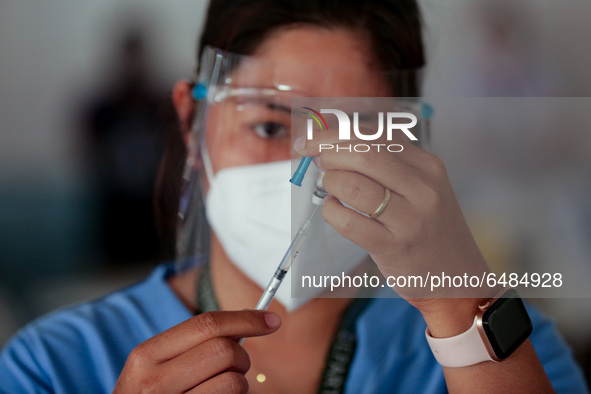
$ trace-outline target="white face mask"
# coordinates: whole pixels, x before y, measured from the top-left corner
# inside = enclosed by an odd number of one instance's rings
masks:
[[[232,262],[262,289],[266,287],[291,242],[292,236],[309,217],[315,207],[310,201],[314,180],[313,174],[309,174],[302,188],[295,187],[289,182],[293,164],[290,160],[277,162],[228,168],[221,170],[214,177],[206,157],[205,164],[209,181],[209,190],[206,200],[206,215],[210,225]],[[290,312],[322,293],[323,288],[294,288],[294,295],[301,298],[292,298],[291,271],[296,271],[300,275],[340,275],[349,272],[367,256],[367,252],[357,245],[343,237],[323,220],[321,213],[317,211],[308,237],[291,270],[276,294],[276,299]]]

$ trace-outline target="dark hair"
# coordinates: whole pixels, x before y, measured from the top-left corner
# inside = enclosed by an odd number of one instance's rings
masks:
[[[187,151],[178,123],[172,122],[166,131],[166,138],[164,151],[157,174],[154,193],[154,205],[153,203],[155,225],[160,246],[160,255],[165,260],[171,260],[175,258],[177,231],[178,209],[182,183],[182,176],[186,159]]]
[[[409,70],[410,85],[405,86],[405,95],[410,96],[419,96],[418,78],[413,70],[424,66],[425,62],[419,8],[415,0],[249,0],[212,0],[209,7],[206,21],[199,45],[198,56],[200,57],[206,45],[245,55],[251,55],[268,36],[279,29],[301,25],[308,25],[329,28],[346,28],[362,34],[370,43],[370,51],[379,70]],[[400,86],[393,86],[396,90]]]
[[[425,65],[425,59],[422,38],[419,8],[415,0],[211,0],[208,10],[205,24],[199,44],[198,59],[207,45],[236,53],[247,55],[254,53],[261,43],[273,33],[282,28],[306,25],[328,28],[343,28],[358,32],[368,40],[373,60],[378,70],[409,70],[405,79],[409,84],[403,87],[407,96],[419,96],[418,78],[414,70]],[[157,189],[157,223],[165,228],[161,232],[165,251],[173,251],[175,236],[167,233],[175,228],[176,214],[179,199],[182,164],[186,153],[183,147],[177,146],[183,142],[179,132],[170,138],[162,164],[159,178],[168,182],[164,191],[161,185]],[[391,87],[396,92],[400,88],[395,80],[390,80]]]

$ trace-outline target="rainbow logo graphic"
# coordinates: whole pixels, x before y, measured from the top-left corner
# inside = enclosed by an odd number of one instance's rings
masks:
[[[303,111],[302,113],[307,115],[313,118],[320,127],[321,131],[325,130],[323,129],[323,123],[325,128],[327,131],[328,127],[327,124],[323,116],[317,111],[311,108],[307,107],[303,107],[301,108],[311,111],[312,113]],[[319,121],[322,120],[322,123]]]

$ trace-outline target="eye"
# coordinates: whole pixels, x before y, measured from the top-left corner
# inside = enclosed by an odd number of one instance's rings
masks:
[[[288,129],[283,124],[276,122],[263,122],[255,124],[251,127],[256,134],[260,137],[266,139],[275,139],[283,137],[288,134]]]

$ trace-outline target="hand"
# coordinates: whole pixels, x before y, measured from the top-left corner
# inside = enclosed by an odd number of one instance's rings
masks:
[[[369,142],[359,140],[339,141],[337,133],[330,131],[317,134],[313,140],[307,141],[299,140],[294,147],[299,153],[308,156],[316,156],[315,162],[325,173],[324,186],[331,196],[327,197],[322,212],[325,220],[335,228],[339,233],[367,250],[384,276],[419,275],[426,279],[427,273],[453,275],[482,275],[488,268],[470,232],[453,191],[444,166],[440,159],[414,145],[403,134],[395,141],[370,141],[383,144],[379,152],[375,146],[368,152],[350,152],[344,148],[356,144]],[[428,285],[426,288],[414,287],[394,287],[395,291],[422,311],[437,309],[435,297],[468,297],[477,296],[470,289],[438,288],[433,293]],[[346,207],[341,203],[346,203],[361,212],[372,214],[384,199],[386,188],[391,192],[390,201],[381,215],[373,219]],[[391,153],[384,147],[390,144],[399,144],[403,146],[402,152]],[[332,144],[336,148],[319,150],[320,144]],[[485,293],[481,288],[479,294]]]
[[[142,343],[133,350],[128,358],[113,393],[179,393],[183,392],[200,393],[247,393],[248,384],[244,374],[250,369],[250,360],[248,354],[238,343],[239,338],[266,335],[277,330],[281,323],[279,317],[272,312],[254,311],[237,311],[233,312],[211,312],[198,315]]]

